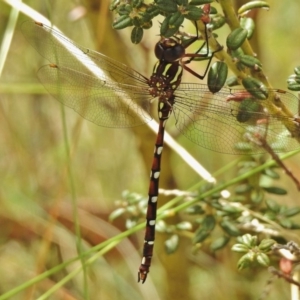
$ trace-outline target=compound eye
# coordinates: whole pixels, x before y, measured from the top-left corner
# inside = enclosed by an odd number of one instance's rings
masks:
[[[184,47],[180,44],[176,44],[176,45],[172,47],[165,50],[164,53],[164,57],[165,61],[169,62],[173,62],[178,60],[184,56],[185,52],[185,51]]]
[[[164,39],[156,44],[155,49],[155,54],[158,59],[162,61],[171,62],[173,62],[180,59],[180,58],[184,56],[185,52],[185,48],[175,40],[173,39]]]
[[[155,55],[158,60],[163,60],[164,58],[164,51],[166,50],[164,50],[162,42],[158,42],[155,46]]]

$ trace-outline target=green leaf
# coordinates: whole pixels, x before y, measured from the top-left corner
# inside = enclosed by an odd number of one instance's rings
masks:
[[[148,6],[145,13],[147,13],[149,15],[150,19],[151,19],[158,15],[160,11],[158,7],[154,5],[149,5],[149,8]]]
[[[141,39],[142,41],[143,33],[143,29],[140,27],[134,27],[131,33],[131,39],[132,43],[136,44],[140,43]]]
[[[141,7],[144,1],[142,0],[132,0],[131,5],[133,6],[131,7],[137,8]]]
[[[233,214],[242,212],[243,210],[242,208],[234,206],[230,204],[226,204],[222,206],[222,211],[227,213],[229,214]]]
[[[248,31],[247,35],[247,39],[251,39],[252,36],[255,28],[255,24],[253,19],[248,17],[244,17],[240,18],[240,23],[241,27]]]
[[[165,241],[165,249],[167,253],[167,254],[171,254],[175,252],[177,250],[179,243],[179,239],[178,235],[175,234],[170,237],[170,238]]]
[[[226,236],[221,236],[223,237],[220,237],[213,241],[210,246],[211,251],[214,251],[219,250],[225,247],[230,240],[230,237]]]
[[[272,239],[263,239],[259,245],[259,247],[258,245],[259,250],[266,252],[269,252],[274,244],[276,243],[276,241]]]
[[[238,194],[244,194],[252,190],[252,189],[251,185],[244,183],[246,184],[241,184],[236,187],[235,189],[235,193]]]
[[[265,267],[268,267],[270,263],[270,260],[268,256],[264,253],[259,253],[258,255],[257,253],[256,259],[259,264]]]
[[[250,1],[243,5],[238,9],[238,13],[239,15],[248,13],[250,10],[260,8],[264,9],[269,10],[270,7],[268,3],[264,1]]]
[[[240,27],[235,29],[228,35],[226,42],[227,47],[231,50],[235,50],[239,48],[243,44],[247,37],[248,31],[243,28]]]
[[[212,6],[210,6],[210,10],[209,13],[210,15],[214,15],[218,13],[216,8]]]
[[[179,28],[180,26],[183,22],[184,21],[184,17],[181,12],[178,11],[172,15],[171,16],[169,20],[169,27],[174,27]]]
[[[280,175],[273,169],[275,168],[267,168],[264,170],[264,174],[269,177],[273,179],[279,179],[280,177]]]
[[[253,68],[256,70],[261,70],[262,65],[260,61],[256,58],[252,56],[248,55],[240,55],[239,60],[242,64],[248,67]]]
[[[239,107],[238,108],[238,112],[236,116],[237,121],[241,123],[244,123],[250,121],[254,118],[257,118],[257,113],[261,111],[263,107],[261,106],[259,102],[252,98],[244,98],[240,103]],[[250,191],[251,190],[248,190],[243,193]]]
[[[277,213],[271,212],[269,211],[265,213],[264,216],[269,219],[272,220],[276,220]]]
[[[179,6],[180,5],[186,6],[188,4],[188,0],[176,0],[176,2]]]
[[[129,15],[132,10],[132,7],[129,5],[120,5],[117,9],[117,13],[120,15],[126,15],[130,16]]]
[[[201,229],[197,230],[194,236],[193,241],[194,244],[203,242],[209,235],[210,233],[200,228]]]
[[[126,212],[126,209],[124,208],[118,208],[109,215],[109,221],[111,222],[120,216],[125,212]]]
[[[283,215],[287,217],[291,217],[296,215],[300,213],[300,207],[294,207],[292,208],[287,208],[283,213],[282,211],[282,215]]]
[[[276,202],[274,200],[268,199],[267,198],[266,203],[267,207],[272,211],[276,213],[278,213],[280,210],[280,205]]]
[[[170,15],[166,17],[161,24],[160,31],[161,35],[164,36],[165,36],[165,35],[167,32],[169,28],[169,20],[171,16]]]
[[[237,142],[237,144],[236,142],[234,146],[235,148],[235,149],[243,151],[248,152],[252,150],[253,150],[253,148],[250,143],[244,142]]]
[[[173,13],[177,12],[178,8],[176,3],[174,1],[170,0],[158,0],[157,3],[157,7],[161,10],[166,13]]]
[[[247,77],[242,80],[243,87],[244,86],[248,92],[258,99],[263,100],[267,99],[268,97],[268,92],[266,88],[262,82],[252,77]]]
[[[293,223],[290,219],[286,218],[282,218],[284,219],[280,219],[279,222],[281,226],[288,229],[292,228],[293,224]]]
[[[286,195],[287,193],[287,191],[285,189],[277,187],[262,187],[265,191],[272,194],[281,195]]]
[[[127,15],[123,15],[121,16],[116,20],[115,20],[113,24],[113,28],[119,30],[119,29],[123,29],[127,27],[132,26],[133,22],[133,20]]]
[[[204,219],[201,225],[203,226],[201,227],[210,232],[211,231],[214,229],[216,222],[215,217],[212,215],[207,215]]]
[[[211,3],[215,0],[193,0],[188,4],[193,5],[201,5]]]
[[[294,71],[296,75],[300,75],[300,66],[298,66],[294,68]]]
[[[191,223],[186,221],[185,221],[178,223],[176,226],[177,229],[180,230],[184,230],[184,231],[188,230],[188,231],[192,230],[193,227]]]
[[[289,83],[288,85],[288,89],[294,91],[300,91],[300,84],[296,83],[292,84]]]
[[[250,234],[246,234],[242,236],[238,239],[238,240],[242,242],[245,245],[250,248],[256,245],[257,240],[257,236],[253,236]]]
[[[217,14],[212,17],[211,18],[211,22],[209,23],[213,31],[214,30],[221,28],[226,22],[226,19],[223,15],[219,14]]]
[[[208,74],[208,78],[207,82],[209,90],[213,93],[216,93],[220,91],[224,85],[226,81],[228,72],[228,68],[226,63],[221,61],[216,61],[211,67]]]
[[[193,205],[195,206],[192,206],[186,209],[186,213],[191,215],[200,214],[204,214],[205,211],[203,210],[202,206],[198,205]]]
[[[208,236],[214,228],[216,223],[215,219],[213,215],[207,215],[202,221],[202,222],[199,229],[195,232],[195,237],[194,235],[193,243],[198,243],[204,241]]]
[[[289,82],[293,83],[294,82],[300,84],[300,75],[292,74],[294,75],[289,76],[288,81]]]
[[[141,26],[143,29],[147,29],[151,28],[153,24],[152,21],[146,21],[142,20]]]
[[[230,88],[231,87],[235,86],[239,84],[238,79],[236,76],[232,76],[228,78],[226,82],[226,86],[227,84]]]
[[[161,36],[167,37],[171,37],[172,36],[177,32],[179,28],[177,27],[171,26],[169,23],[172,16],[173,15],[168,15],[164,20],[161,25],[160,32],[161,32]]]
[[[134,219],[128,219],[127,218],[126,223],[125,225],[127,229],[130,229],[137,225],[137,221]]]
[[[252,264],[254,257],[253,258],[253,253],[249,253],[248,251],[248,253],[242,256],[238,262],[238,269],[241,270],[247,268]]]
[[[116,9],[118,7],[119,3],[120,0],[113,0],[111,4],[110,5],[109,9],[112,11]]]
[[[234,244],[231,249],[232,251],[240,253],[247,253],[249,251],[249,247],[245,246],[247,245],[241,244]]]
[[[228,235],[233,236],[237,236],[241,235],[241,233],[237,226],[232,222],[231,221],[223,220],[224,221],[220,222],[220,225],[222,228]]]
[[[239,59],[240,56],[244,54],[243,50],[240,48],[239,48],[235,50],[231,50],[230,55],[231,53],[232,58],[237,59]],[[239,83],[238,84],[239,86]]]
[[[167,225],[165,221],[164,220],[160,220],[158,221],[157,221],[155,229],[157,230],[155,231],[162,232],[166,232],[167,228]]]
[[[262,202],[264,198],[264,192],[260,189],[255,189],[251,191],[250,198],[253,203],[258,204]]]
[[[184,14],[184,16],[185,18],[190,20],[194,20],[196,21],[200,19],[203,14],[203,10],[200,8],[196,7],[189,5],[191,6],[188,6]]]
[[[291,229],[300,229],[300,224],[293,222],[292,223]]]

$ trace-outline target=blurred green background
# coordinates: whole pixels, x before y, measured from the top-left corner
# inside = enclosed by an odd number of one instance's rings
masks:
[[[61,107],[60,103],[48,95],[37,79],[36,72],[46,62],[26,41],[20,31],[20,24],[29,18],[20,14],[13,39],[0,81],[0,245],[0,294],[12,289],[62,261],[76,256],[76,235],[74,229],[74,208],[78,212],[83,242],[94,246],[125,229],[124,218],[109,224],[108,217],[115,207],[115,201],[120,200],[123,191],[128,190],[147,195],[155,135],[146,125],[131,129],[112,129],[99,127],[83,119],[71,109]],[[142,231],[119,244],[117,248],[101,258],[87,270],[90,299],[257,299],[264,289],[271,274],[260,270],[237,272],[236,265],[239,255],[230,253],[229,247],[213,255],[205,251],[192,254],[191,240],[182,240],[177,252],[169,257],[164,252],[163,242],[165,237],[157,235],[153,265],[147,282],[143,285],[137,283],[137,271],[140,263],[143,237]],[[148,77],[151,73],[155,60],[153,50],[159,34],[159,22],[146,32],[141,44],[133,45],[130,41],[130,30],[114,31],[111,26],[114,17],[109,11],[110,0],[64,1],[31,0],[25,3],[47,17],[71,39],[84,46],[98,51],[130,66]],[[286,89],[286,79],[300,63],[299,48],[299,24],[300,8],[297,1],[269,1],[271,11],[259,11],[256,16],[257,28],[253,41],[254,48],[269,79],[276,88]],[[163,154],[161,187],[167,189],[187,189],[200,179],[179,157],[166,147]],[[214,172],[237,157],[212,152],[198,147],[179,135],[172,120],[167,128],[187,150],[193,154],[210,172]],[[19,293],[10,299],[36,299],[80,264],[75,264],[70,267]],[[50,299],[85,299],[83,277],[78,275],[55,293]],[[63,135],[62,108],[66,114],[67,131],[71,152],[71,162],[74,179],[75,195],[78,205],[74,207],[67,167],[67,159]],[[279,184],[290,191],[284,199],[287,204],[298,205],[299,196],[293,182],[283,174]],[[269,299],[289,299],[289,286],[278,279],[271,287]],[[6,30],[11,7],[0,0],[0,33],[1,41]],[[299,156],[285,162],[300,179]],[[219,41],[224,45],[229,28],[218,31]],[[185,23],[186,32],[193,32],[192,24]],[[196,81],[186,75],[182,82]],[[220,180],[228,180],[232,174],[226,174]],[[169,199],[161,197],[159,205]]]

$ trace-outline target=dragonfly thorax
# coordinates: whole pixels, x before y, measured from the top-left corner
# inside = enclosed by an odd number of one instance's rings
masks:
[[[171,63],[180,60],[185,54],[185,49],[182,44],[179,43],[179,42],[172,38],[164,38],[158,42],[155,47],[155,54],[157,58],[161,61],[169,62]]]
[[[172,62],[173,63],[168,63],[164,61],[159,61],[155,64],[152,75],[148,83],[150,88],[149,93],[154,97],[160,97],[163,102],[163,98],[167,101],[169,97],[171,97],[179,85],[181,81],[182,75],[182,67],[178,61]]]

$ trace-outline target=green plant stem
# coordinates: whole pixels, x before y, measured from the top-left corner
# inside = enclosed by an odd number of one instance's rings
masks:
[[[36,284],[41,281],[64,269],[68,266],[74,262],[78,261],[80,259],[88,257],[96,251],[100,251],[106,247],[107,251],[103,253],[102,251],[96,254],[98,257],[104,254],[109,250],[113,248],[125,238],[138,231],[145,227],[146,222],[142,222],[144,223],[139,224],[133,228],[132,228],[113,237],[96,246],[95,246],[84,252],[82,252],[80,256],[70,259],[59,265],[31,279],[6,293],[5,293],[0,296],[0,300],[11,299],[9,298],[13,296],[34,284]],[[83,263],[86,264],[88,260]],[[111,247],[110,245],[114,245]]]
[[[274,160],[270,160],[248,172],[238,176],[231,180],[227,182],[217,186],[206,192],[200,195],[195,199],[189,202],[179,205],[176,209],[172,207],[178,203],[183,200],[183,196],[179,196],[169,201],[164,205],[158,209],[159,218],[163,219],[165,217],[160,217],[160,214],[163,214],[167,209],[172,208],[172,212],[178,212],[188,207],[193,205],[200,200],[210,196],[215,193],[219,192],[227,188],[256,174],[267,168],[278,165]],[[300,153],[300,149],[293,151],[280,156],[280,160],[284,160],[297,154]],[[203,181],[201,181],[187,190],[189,191],[194,191],[198,189],[203,185]],[[237,163],[234,161],[228,165],[234,166]],[[224,170],[227,170],[227,168],[224,167]],[[220,173],[220,170],[217,172]]]
[[[228,188],[228,187],[240,182],[254,175],[259,173],[263,170],[271,167],[276,165],[276,162],[274,160],[270,160],[262,165],[258,166],[250,171],[239,176],[227,182],[214,187],[208,191],[203,193],[194,199],[190,201],[185,202],[175,207],[173,207],[183,199],[181,195],[171,200],[159,209],[158,212],[157,220],[163,219],[168,216],[172,216],[180,211],[184,210],[193,205],[216,193],[218,193]],[[245,207],[242,207],[249,211],[252,215],[277,228],[278,231],[283,233],[285,237],[289,237],[294,240],[300,239],[294,234],[277,225],[276,223],[266,218],[259,214],[252,211]],[[284,154],[285,155],[280,156],[280,161],[300,153],[300,148],[298,150]],[[188,190],[196,190],[204,183],[200,182],[195,185]]]
[[[61,114],[63,129],[63,133],[64,143],[66,154],[66,159],[68,175],[69,182],[71,193],[71,197],[73,209],[73,217],[75,224],[76,241],[76,245],[78,253],[81,258],[81,263],[83,271],[85,298],[88,299],[87,291],[88,289],[87,274],[85,268],[85,263],[84,259],[81,254],[83,253],[83,249],[81,233],[80,229],[79,218],[77,208],[78,204],[75,189],[74,178],[72,170],[72,164],[70,148],[68,139],[66,119],[65,116],[65,109],[63,104],[61,104]]]
[[[233,6],[232,0],[220,0],[219,2],[221,6],[227,23],[231,30],[232,31],[235,29],[240,27],[240,23]],[[246,39],[242,46],[243,53],[251,56],[255,56],[255,54],[248,40]]]
[[[276,98],[276,93],[273,88],[267,77],[262,70],[257,71],[257,70],[247,68],[242,70],[238,69],[236,64],[231,56],[223,49],[214,54],[220,60],[225,62],[231,71],[235,74],[237,78],[239,83],[250,75],[255,78],[261,81],[268,89],[268,99],[261,101],[262,105],[267,108],[269,113],[274,116],[277,116],[282,123],[290,132],[293,137],[300,143],[299,123],[294,121],[294,114],[288,109],[284,103]],[[226,19],[226,22],[229,26],[231,30],[240,27],[240,24],[237,16],[234,10],[232,0],[220,0],[219,2],[221,6]],[[255,56],[254,52],[247,38],[241,47],[245,55]],[[216,39],[211,35],[208,40],[210,48],[214,51],[220,49],[220,46]],[[200,31],[203,37],[205,28],[202,22],[198,20],[197,24]]]
[[[43,273],[0,296],[0,300],[8,299],[25,289],[60,271],[79,259],[85,258],[96,251],[101,251],[96,254],[97,258],[105,253],[114,247],[125,238],[140,230],[145,229],[146,222],[143,222],[113,237],[96,246],[93,247],[86,251],[81,253],[79,257],[73,258]],[[204,199],[205,198],[223,190],[232,185],[250,177],[266,168],[276,165],[275,160],[270,160],[262,165],[225,183],[215,187],[197,197],[194,200],[183,203],[171,209],[169,209],[181,201],[182,201],[182,196],[176,197],[160,208],[158,212],[157,220],[159,220],[172,216],[176,213],[185,209]],[[281,161],[285,159],[300,153],[300,149],[280,156]],[[287,238],[292,236],[293,240],[295,236],[288,231],[281,229]],[[190,190],[194,190],[200,187],[202,182],[193,186]],[[262,219],[262,215],[254,213],[250,211],[254,216]],[[84,261],[84,265],[90,265],[90,259]],[[264,221],[273,222],[266,219],[263,219]],[[94,255],[94,260],[91,258],[93,262],[96,259]]]
[[[45,293],[36,300],[43,300],[47,299],[64,285],[78,274],[84,269],[93,263],[101,256],[113,249],[121,240],[117,241],[112,242],[90,258],[85,261],[84,264],[83,268],[79,267],[74,270],[67,275],[61,280],[57,283]]]

